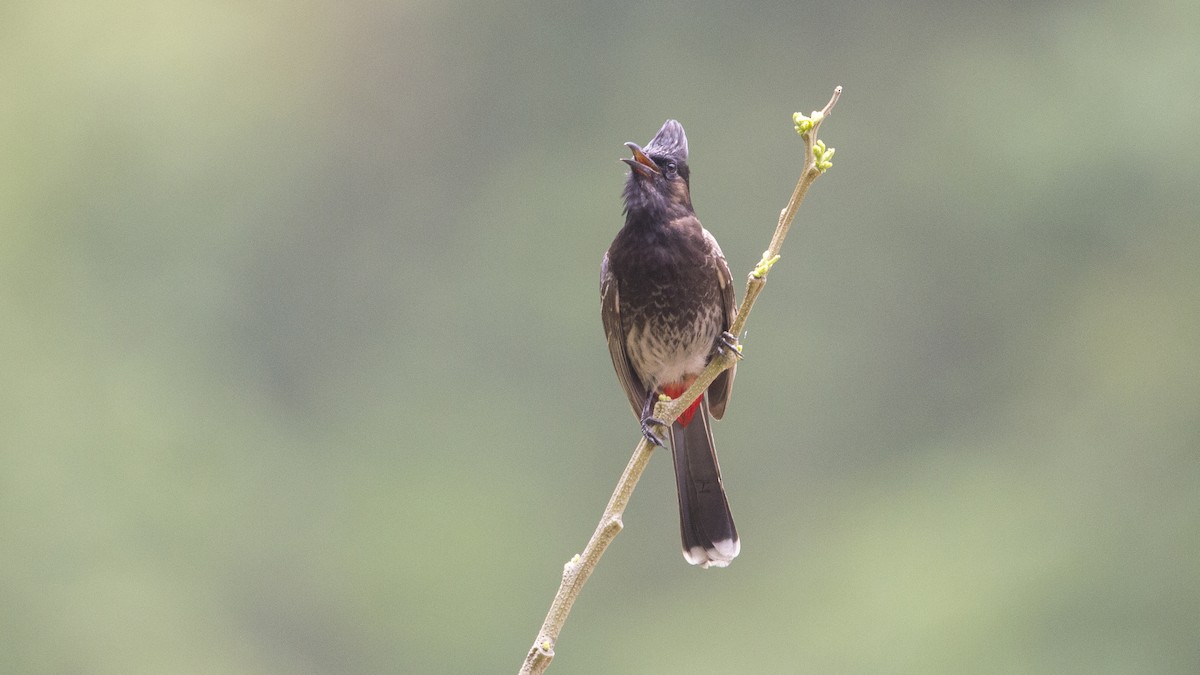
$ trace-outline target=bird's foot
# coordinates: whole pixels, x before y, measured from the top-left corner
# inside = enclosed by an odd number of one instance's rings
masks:
[[[641,430],[644,437],[654,445],[665,447],[665,441],[657,432],[655,427],[666,427],[665,423],[658,419],[652,416],[647,416],[641,420]]]
[[[742,352],[742,348],[740,343],[734,335],[728,331],[723,331],[719,337],[715,349],[718,354],[722,354],[727,350],[731,352],[737,360],[743,359]]]

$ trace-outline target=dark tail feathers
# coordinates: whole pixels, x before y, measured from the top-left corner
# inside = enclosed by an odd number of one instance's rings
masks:
[[[740,552],[740,543],[722,484],[711,432],[707,396],[702,396],[700,413],[685,427],[673,422],[670,431],[680,510],[683,555],[689,563],[707,567],[726,567]]]

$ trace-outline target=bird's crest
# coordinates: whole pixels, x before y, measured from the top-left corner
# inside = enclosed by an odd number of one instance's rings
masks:
[[[663,125],[643,151],[648,155],[669,157],[677,161],[686,161],[688,157],[688,147],[687,138],[683,126],[677,121],[669,118]]]

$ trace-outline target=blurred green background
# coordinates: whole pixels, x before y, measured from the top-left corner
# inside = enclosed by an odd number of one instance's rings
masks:
[[[598,313],[598,260],[621,223],[624,141],[646,142],[668,116],[688,129],[696,209],[741,279],[762,252],[801,166],[790,114],[822,107],[836,83],[847,90],[820,136],[839,153],[803,208],[750,325],[732,406],[715,433],[744,548],[730,569],[699,571],[680,557],[671,462],[656,454],[613,544],[565,627],[552,673],[1200,673],[1200,132],[1200,5],[1193,2],[911,3],[200,2],[14,3],[1,10],[0,343],[0,673],[514,673],[537,632],[566,560],[583,546],[639,434],[609,364]]]

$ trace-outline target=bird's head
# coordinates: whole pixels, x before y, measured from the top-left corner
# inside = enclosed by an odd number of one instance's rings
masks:
[[[692,208],[690,196],[687,138],[683,126],[675,120],[669,118],[650,142],[643,148],[632,142],[624,144],[633,152],[633,157],[621,159],[632,168],[627,181],[624,194],[627,212],[670,212],[682,210],[690,212]]]

